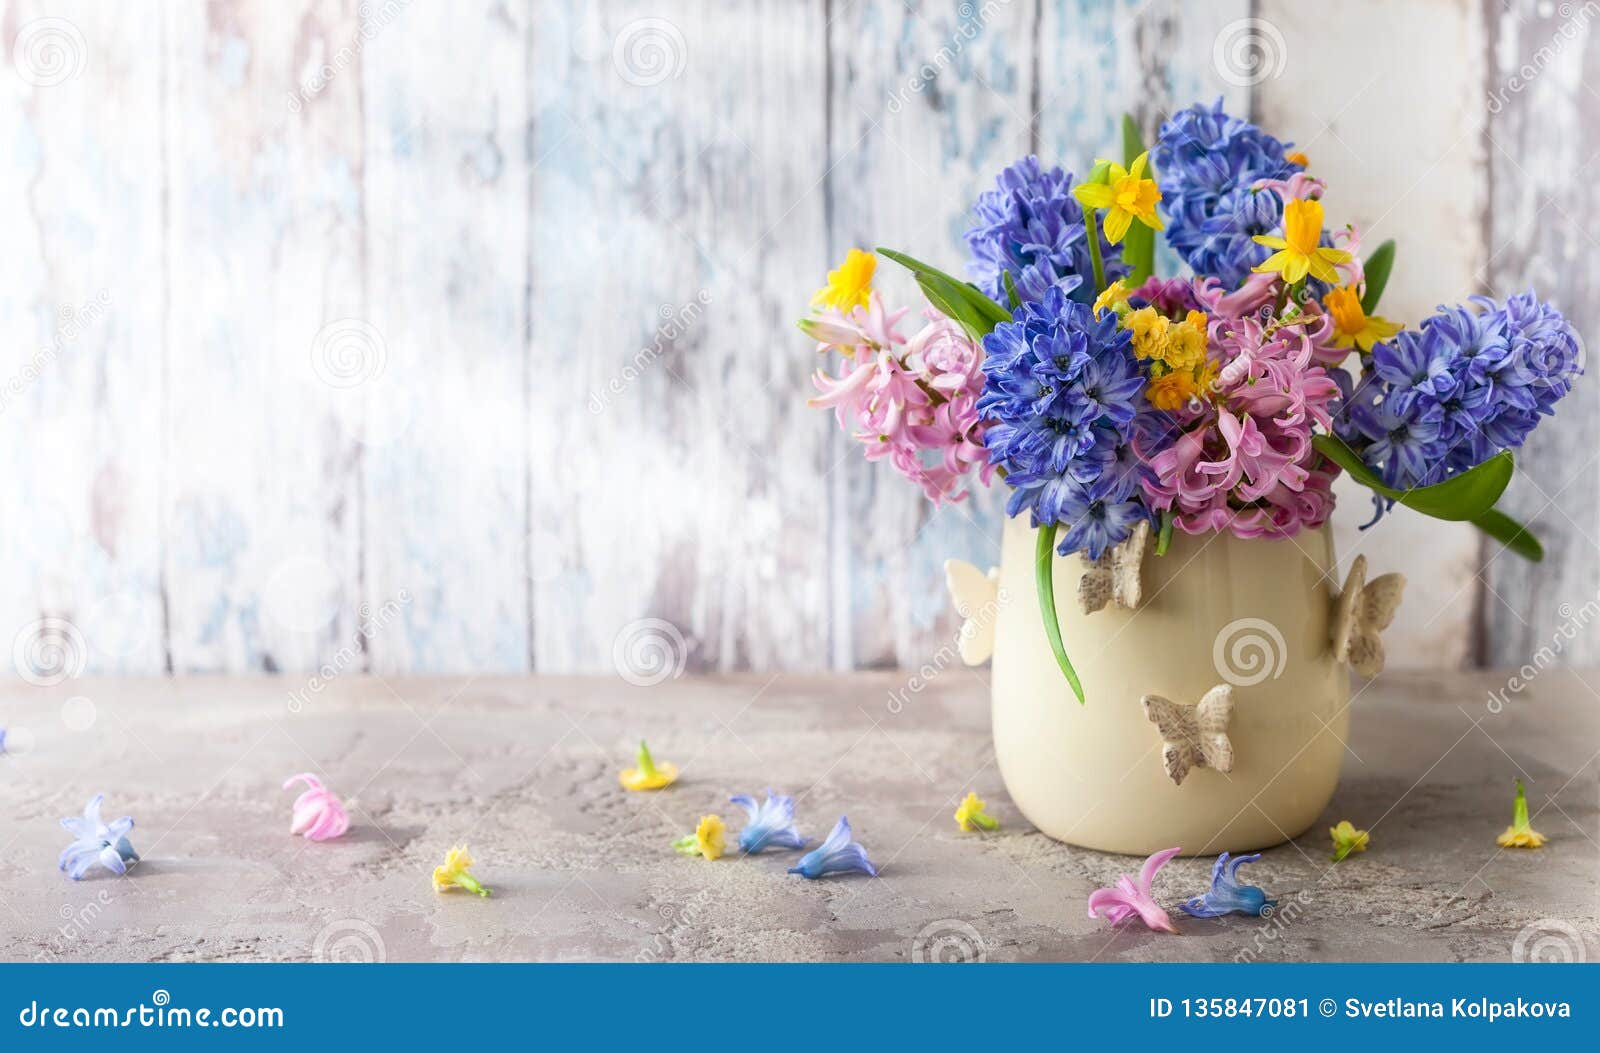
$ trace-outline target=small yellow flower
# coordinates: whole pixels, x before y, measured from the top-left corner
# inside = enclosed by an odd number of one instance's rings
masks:
[[[973,792],[969,792],[954,813],[955,820],[962,832],[970,832],[975,828],[987,831],[999,830],[1000,823],[985,813],[986,803]]]
[[[828,273],[827,284],[813,296],[812,305],[824,305],[847,313],[868,303],[876,264],[875,254],[851,247],[841,267]]]
[[[714,814],[702,817],[697,826],[694,838],[701,855],[708,860],[715,860],[723,854],[725,845],[726,823],[718,816]]]
[[[1098,315],[1102,310],[1109,309],[1113,310],[1128,303],[1131,293],[1121,278],[1107,286],[1094,301],[1092,308],[1094,314]]]
[[[1106,181],[1081,184],[1072,190],[1079,203],[1094,209],[1105,209],[1104,231],[1108,240],[1115,244],[1122,240],[1135,218],[1154,231],[1164,229],[1155,206],[1161,199],[1161,193],[1155,181],[1143,177],[1148,155],[1142,152],[1128,170],[1114,162],[1097,162],[1096,167],[1106,165]]]
[[[1122,325],[1132,333],[1134,354],[1140,359],[1161,359],[1168,329],[1171,323],[1165,316],[1160,314],[1151,306],[1128,312],[1123,321]]]
[[[1354,289],[1347,287],[1341,287],[1329,291],[1322,301],[1335,323],[1335,337],[1333,343],[1335,347],[1348,347],[1353,344],[1363,352],[1370,352],[1374,344],[1389,339],[1404,327],[1399,323],[1393,323],[1379,316],[1367,316]]]
[[[1340,862],[1352,853],[1365,851],[1370,840],[1369,833],[1363,830],[1357,830],[1349,820],[1341,820],[1337,826],[1330,828],[1329,832],[1333,842],[1334,851],[1332,858],[1334,862]]]
[[[1175,370],[1191,370],[1201,365],[1206,360],[1207,336],[1207,317],[1203,312],[1189,311],[1184,321],[1170,327],[1161,354],[1162,359]]]
[[[1320,247],[1324,210],[1319,200],[1306,199],[1289,201],[1285,206],[1283,224],[1284,236],[1255,235],[1253,241],[1278,250],[1253,270],[1260,273],[1277,272],[1291,285],[1301,281],[1309,274],[1322,281],[1334,283],[1339,279],[1333,265],[1351,260],[1351,254],[1344,250]]]
[[[1501,847],[1538,848],[1544,845],[1546,838],[1531,828],[1525,791],[1520,778],[1516,783],[1516,793],[1514,801],[1514,814],[1513,823],[1496,840]]]
[[[620,773],[619,779],[623,788],[630,791],[644,791],[660,789],[674,782],[678,773],[676,766],[668,762],[655,763],[645,742],[641,741],[637,755],[636,768],[626,769]]]
[[[1301,166],[1302,168],[1309,167],[1309,158],[1304,152],[1298,151],[1293,151],[1285,155],[1285,160],[1291,163]]]
[[[491,895],[491,890],[483,886],[468,872],[473,863],[465,844],[449,848],[444,865],[434,868],[432,881],[435,891],[442,892],[459,887],[485,898]]]
[[[1184,407],[1198,392],[1194,376],[1189,372],[1172,372],[1150,379],[1146,389],[1146,396],[1149,402],[1158,409],[1169,412],[1174,412]]]
[[[727,826],[720,816],[714,814],[701,817],[694,833],[677,839],[673,843],[673,849],[683,855],[700,856],[708,860],[715,860],[724,854]]]

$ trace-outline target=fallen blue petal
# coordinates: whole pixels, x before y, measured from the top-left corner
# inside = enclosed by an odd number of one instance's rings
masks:
[[[748,823],[740,832],[738,841],[741,851],[751,855],[770,847],[797,849],[804,847],[806,839],[798,834],[794,821],[794,797],[777,795],[769,788],[766,792],[766,800],[758,804],[753,797],[746,795],[735,795],[729,800],[747,812]]]
[[[96,795],[88,803],[81,817],[69,817],[61,820],[61,825],[74,835],[75,840],[62,851],[58,866],[74,880],[81,880],[96,863],[119,876],[126,873],[129,864],[138,862],[139,857],[126,836],[134,826],[134,819],[125,816],[108,824],[101,821],[100,812],[105,795]]]
[[[815,879],[830,873],[859,872],[876,877],[877,871],[868,858],[863,847],[852,839],[853,835],[847,818],[842,816],[828,836],[819,847],[803,856],[788,873],[798,873],[809,879]]]
[[[1230,859],[1228,852],[1223,852],[1216,861],[1213,868],[1211,888],[1202,895],[1191,899],[1181,905],[1182,909],[1191,916],[1199,918],[1214,918],[1233,913],[1268,918],[1276,905],[1276,900],[1268,898],[1266,892],[1257,886],[1239,884],[1237,873],[1239,867],[1260,860],[1260,853]]]

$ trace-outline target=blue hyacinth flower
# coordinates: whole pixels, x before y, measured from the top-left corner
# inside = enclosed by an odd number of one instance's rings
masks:
[[[1215,918],[1231,913],[1269,918],[1278,901],[1268,898],[1263,888],[1238,883],[1237,871],[1240,866],[1260,860],[1260,853],[1232,858],[1224,851],[1215,862],[1212,875],[1212,886],[1205,894],[1191,899],[1181,905],[1186,914],[1199,918]]]
[[[738,841],[741,851],[751,855],[770,847],[797,849],[804,847],[806,839],[798,834],[794,821],[795,806],[793,797],[774,794],[770,787],[766,792],[766,801],[758,803],[751,795],[737,795],[730,798],[731,802],[739,806],[747,813],[748,822],[740,832]]]
[[[74,880],[80,880],[97,863],[118,876],[126,874],[129,864],[139,862],[139,857],[125,835],[134,827],[134,819],[126,816],[107,824],[101,820],[100,812],[104,797],[103,793],[90,799],[81,817],[64,818],[59,822],[76,837],[60,854],[59,867]]]
[[[821,845],[801,858],[796,866],[790,869],[787,873],[798,873],[809,879],[815,879],[830,873],[859,872],[875,877],[877,872],[862,846],[853,840],[852,830],[846,817],[841,816],[833,829]]]

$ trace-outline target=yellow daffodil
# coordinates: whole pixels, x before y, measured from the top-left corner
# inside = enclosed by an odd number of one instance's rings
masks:
[[[623,788],[630,791],[646,791],[659,789],[671,784],[677,777],[678,771],[675,765],[667,762],[655,763],[645,742],[641,740],[637,755],[636,768],[626,769],[620,773],[619,779]]]
[[[969,832],[976,828],[986,831],[993,831],[999,829],[999,822],[983,812],[987,804],[973,792],[969,792],[958,807],[954,814],[955,821],[962,831]]]
[[[1334,347],[1348,347],[1353,344],[1363,352],[1370,352],[1374,344],[1391,338],[1403,328],[1401,324],[1391,322],[1379,316],[1367,316],[1354,289],[1347,287],[1341,287],[1329,291],[1322,301],[1335,323]]]
[[[715,860],[724,854],[727,826],[720,816],[714,814],[701,817],[694,833],[673,841],[673,848],[681,854],[701,856],[708,860]]]
[[[1525,791],[1520,778],[1516,783],[1516,793],[1514,801],[1514,815],[1513,822],[1496,840],[1501,847],[1530,848],[1538,848],[1544,845],[1546,838],[1531,828]]]
[[[1300,166],[1303,168],[1309,167],[1309,158],[1304,152],[1298,151],[1294,151],[1285,154],[1285,160],[1289,162]]]
[[[1093,304],[1092,309],[1094,314],[1098,315],[1102,310],[1109,309],[1115,310],[1119,307],[1127,304],[1132,293],[1121,278],[1110,284],[1098,295]]]
[[[1337,826],[1330,828],[1329,832],[1332,839],[1334,849],[1332,858],[1334,862],[1340,862],[1352,853],[1365,851],[1370,840],[1369,833],[1363,830],[1357,830],[1349,820],[1341,820]]]
[[[1147,385],[1146,396],[1149,402],[1158,409],[1169,412],[1174,412],[1184,407],[1198,392],[1197,383],[1192,373],[1187,371],[1169,373],[1151,378]]]
[[[1155,181],[1144,177],[1148,153],[1142,153],[1134,161],[1130,169],[1125,169],[1115,162],[1099,161],[1095,169],[1104,168],[1105,180],[1081,184],[1073,189],[1073,194],[1081,204],[1094,209],[1105,209],[1104,231],[1108,240],[1115,244],[1121,241],[1135,218],[1154,231],[1164,229],[1155,206],[1161,199],[1161,193]]]
[[[435,891],[443,892],[458,887],[486,898],[491,895],[491,890],[483,886],[468,872],[473,863],[465,844],[449,848],[444,865],[434,868],[432,880]]]
[[[852,247],[840,267],[828,273],[827,284],[816,292],[812,300],[812,306],[820,305],[834,308],[847,314],[855,308],[868,304],[876,263],[875,255]]]
[[[1320,247],[1324,210],[1319,200],[1306,199],[1289,201],[1285,206],[1283,224],[1284,236],[1255,235],[1253,241],[1277,250],[1253,270],[1260,273],[1277,272],[1291,285],[1301,281],[1309,274],[1322,281],[1336,283],[1339,276],[1332,265],[1349,261],[1352,255],[1344,250]]]

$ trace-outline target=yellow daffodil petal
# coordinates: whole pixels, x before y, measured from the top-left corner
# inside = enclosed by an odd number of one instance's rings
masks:
[[[1283,238],[1273,235],[1254,235],[1252,240],[1265,246],[1279,250],[1284,250],[1288,248],[1288,244]],[[1262,269],[1258,267],[1257,270]]]
[[[1107,184],[1091,183],[1074,187],[1072,192],[1075,198],[1082,204],[1091,208],[1098,209],[1107,208],[1114,203],[1115,195],[1111,186]]]
[[[1104,225],[1104,230],[1109,241],[1114,244],[1120,243],[1126,234],[1133,220],[1133,213],[1118,208],[1113,208],[1107,212]]]

